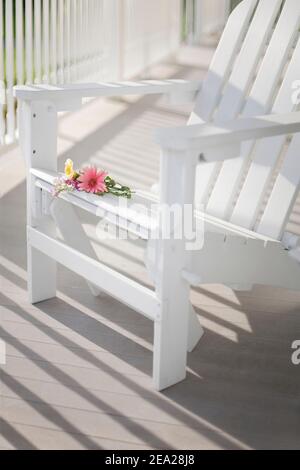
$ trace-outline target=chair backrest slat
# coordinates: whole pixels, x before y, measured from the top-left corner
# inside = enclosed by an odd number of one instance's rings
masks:
[[[242,41],[243,41],[248,29],[250,20],[256,6],[258,0],[244,0],[234,11],[230,16],[217,49],[211,63],[207,76],[203,82],[201,91],[198,95],[193,112],[188,123],[192,124],[206,122],[210,120],[220,99],[223,88],[228,79],[234,62]]]
[[[242,113],[243,117],[254,116],[269,112],[285,66],[300,26],[300,4],[299,0],[286,0],[284,7],[263,60],[252,88],[245,107]],[[242,147],[241,157],[230,160],[224,163],[222,167],[207,206],[207,212],[212,215],[225,219],[229,218],[233,209],[233,201],[236,196],[241,183],[242,178],[248,165],[250,156],[253,149],[254,142],[247,142]]]
[[[254,229],[256,220],[273,171],[286,142],[286,137],[270,138],[262,140],[257,143],[255,148],[252,162],[244,184],[231,218],[231,222],[242,226],[249,229]],[[289,113],[295,109],[295,105],[292,100],[292,89],[295,79],[300,76],[300,39],[299,39],[281,87],[273,107],[272,112],[277,113]]]
[[[233,119],[238,116],[245,102],[246,95],[255,75],[259,61],[261,58],[283,0],[260,0],[248,30],[240,51],[235,61],[229,80],[225,86],[222,98],[213,118],[214,121],[221,123],[227,120]],[[216,175],[218,168],[217,164],[206,165],[205,174],[205,181],[196,181],[198,203],[206,203],[211,185]],[[212,82],[218,81],[219,77],[210,76]],[[205,87],[199,95],[205,94]]]
[[[287,222],[289,218],[290,210],[293,206],[298,194],[300,186],[300,136],[296,134],[291,143],[284,161],[281,167],[267,205],[257,231],[260,233],[276,239],[281,239]]]

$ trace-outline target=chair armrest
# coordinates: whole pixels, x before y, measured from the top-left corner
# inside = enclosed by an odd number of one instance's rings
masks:
[[[171,128],[161,128],[156,130],[155,140],[162,148],[173,150],[194,150],[203,153],[204,160],[211,161],[223,160],[234,156],[223,157],[222,152],[215,152],[215,150],[230,146],[237,146],[244,141],[248,141],[257,140],[269,137],[292,134],[300,132],[300,112],[294,112],[287,114],[278,114],[268,115],[250,118],[242,118],[219,125],[211,124],[199,124],[181,127]]]
[[[40,85],[14,86],[14,94],[18,99],[28,101],[43,101],[56,102],[70,100],[82,100],[83,98],[98,97],[112,97],[128,95],[166,94],[184,94],[195,93],[201,89],[201,81],[187,81],[178,79],[176,80],[157,80],[129,81],[110,83],[93,83],[65,85]]]

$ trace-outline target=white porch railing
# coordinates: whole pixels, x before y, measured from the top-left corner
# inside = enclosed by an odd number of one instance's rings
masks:
[[[58,83],[94,80],[112,80],[126,78],[136,75],[174,51],[178,46],[180,39],[181,0],[23,0],[0,0],[0,143],[14,142],[16,135],[16,103],[12,93],[14,84],[49,83]]]

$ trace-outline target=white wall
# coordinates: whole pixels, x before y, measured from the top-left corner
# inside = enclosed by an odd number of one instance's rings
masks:
[[[187,0],[187,8],[188,22],[190,31],[188,33],[188,41],[191,43],[200,43],[206,40],[209,36],[220,33],[225,25],[230,12],[230,0]]]
[[[124,54],[123,75],[128,76],[139,73],[153,63],[163,58],[171,52],[177,49],[180,41],[181,23],[181,0],[123,0],[124,6],[124,24],[123,37],[121,43],[121,48]]]

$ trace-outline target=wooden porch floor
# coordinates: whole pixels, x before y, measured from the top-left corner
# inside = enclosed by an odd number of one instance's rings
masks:
[[[205,335],[195,351],[188,357],[188,380],[160,394],[151,390],[152,346],[153,324],[111,298],[92,298],[83,280],[63,268],[59,268],[59,289],[58,298],[33,306],[28,303],[26,289],[25,219],[25,198],[24,165],[16,147],[0,155],[1,192],[0,209],[0,285],[1,337],[6,343],[6,363],[1,370],[1,394],[0,449],[222,449],[300,448],[300,367],[291,365],[291,343],[300,337],[300,293],[256,286],[251,293],[235,293],[224,286],[210,286],[192,291],[192,299],[205,330]],[[61,118],[59,142],[60,166],[68,156],[78,164],[88,161],[96,162],[124,181],[141,188],[148,187],[157,180],[159,150],[151,141],[151,130],[156,127],[184,123],[189,110],[171,107],[149,97],[135,101],[133,105],[123,100],[98,100],[87,103],[83,109],[71,116],[66,115]],[[143,264],[143,244],[128,241],[98,240],[94,220],[82,213],[85,226],[101,259],[145,284],[149,283]],[[196,49],[181,55],[179,62],[164,64],[152,71],[153,76],[201,77],[209,60],[210,52]],[[292,216],[289,228],[300,234],[300,201]],[[191,67],[190,58],[200,63],[200,68]]]

